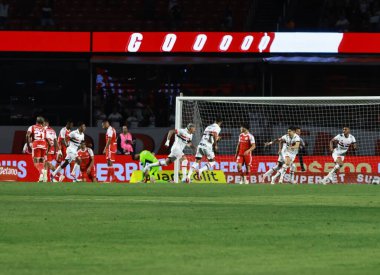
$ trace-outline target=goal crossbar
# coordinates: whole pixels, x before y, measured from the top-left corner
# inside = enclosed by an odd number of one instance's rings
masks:
[[[236,147],[236,143],[239,133],[239,123],[249,123],[257,137],[260,147],[266,139],[275,138],[285,133],[285,127],[291,126],[303,126],[307,132],[306,140],[310,145],[309,156],[327,156],[331,158],[328,152],[328,139],[342,132],[340,127],[347,125],[353,126],[353,133],[359,141],[359,151],[355,154],[359,156],[376,156],[378,151],[376,146],[380,146],[380,139],[377,134],[380,123],[380,96],[308,97],[243,97],[207,96],[203,97],[195,96],[177,96],[176,101],[176,110],[175,125],[176,129],[185,127],[187,123],[193,122],[198,127],[194,142],[195,147],[205,127],[218,115],[226,119],[222,132],[228,135],[228,139],[224,139],[220,151],[227,155],[233,155]],[[274,156],[277,149],[271,146],[270,150],[260,151],[255,150],[255,154],[268,155]],[[178,182],[179,165],[176,161],[174,177],[176,182]]]

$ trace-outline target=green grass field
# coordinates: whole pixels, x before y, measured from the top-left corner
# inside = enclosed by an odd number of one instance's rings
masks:
[[[134,185],[112,184],[72,184],[0,183],[0,274],[236,274],[380,274],[380,186],[356,185],[278,185],[274,186],[264,185],[235,186],[231,185],[210,185],[140,184]]]

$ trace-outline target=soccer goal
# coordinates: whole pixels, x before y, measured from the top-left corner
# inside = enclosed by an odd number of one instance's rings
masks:
[[[278,153],[279,149],[278,145],[264,146],[264,143],[286,135],[288,127],[293,126],[301,128],[301,137],[306,145],[300,150],[301,160],[297,157],[294,162],[296,167],[295,176],[296,183],[316,183],[335,166],[330,149],[330,140],[342,133],[343,127],[349,127],[352,135],[356,138],[357,147],[356,151],[351,144],[344,157],[344,164],[337,172],[331,183],[370,183],[377,177],[380,169],[380,137],[379,133],[380,119],[380,97],[300,97],[296,98],[278,97],[193,97],[178,96],[176,100],[176,128],[186,127],[187,123],[194,123],[197,128],[193,140],[194,145],[197,146],[204,129],[213,122],[216,117],[222,117],[223,121],[221,134],[222,138],[218,145],[219,149],[216,158],[217,164],[214,169],[220,169],[225,172],[228,182],[235,182],[237,169],[235,162],[235,154],[242,123],[248,124],[250,132],[254,135],[257,146],[253,153],[253,165],[250,183],[255,183],[260,181],[263,174],[277,164]],[[191,149],[187,148],[185,152],[190,160],[194,160]],[[178,182],[179,164],[175,164],[175,181]]]

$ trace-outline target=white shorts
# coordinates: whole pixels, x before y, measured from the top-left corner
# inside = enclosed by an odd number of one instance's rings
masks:
[[[286,157],[289,157],[291,161],[291,163],[293,163],[297,155],[298,154],[296,154],[289,152],[283,152],[279,155],[278,162],[282,162],[285,163]]]
[[[183,150],[179,149],[181,148],[176,148],[172,147],[171,152],[168,157],[169,158],[181,159],[183,156],[184,155]]]
[[[211,160],[215,158],[215,155],[213,149],[211,148],[200,146],[199,147],[198,145],[197,150],[195,157],[198,158],[203,158],[201,157],[206,156],[208,160]]]
[[[342,161],[344,161],[345,157],[344,155],[341,155],[337,153],[334,151],[332,155],[334,162],[338,161],[337,160],[337,158],[341,158]]]
[[[76,159],[77,155],[78,155],[78,151],[76,149],[68,148],[67,148],[66,152],[66,156],[65,161],[66,159],[69,163]]]

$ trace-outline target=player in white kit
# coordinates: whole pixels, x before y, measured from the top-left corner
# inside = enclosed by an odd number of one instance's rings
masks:
[[[276,175],[272,177],[271,184],[275,184],[276,179],[280,176],[279,183],[282,183],[286,171],[290,166],[291,170],[291,183],[294,183],[294,174],[295,166],[293,163],[298,152],[300,144],[300,137],[296,133],[296,127],[288,127],[288,134],[285,135],[271,142],[265,143],[265,146],[271,145],[275,143],[279,143],[280,144],[279,148],[279,152],[278,165],[270,170],[264,174],[264,178],[270,176],[274,171],[278,171]]]
[[[187,176],[186,182],[190,182],[193,171],[196,170],[198,175],[198,178],[201,179],[201,174],[207,170],[211,170],[215,163],[215,153],[218,149],[217,143],[221,139],[219,135],[221,130],[222,118],[217,118],[213,124],[206,127],[203,134],[197,149],[196,157],[195,155],[196,160],[191,167]],[[199,165],[204,155],[207,157],[208,163],[199,169]]]
[[[81,122],[77,125],[79,126],[77,130],[73,131],[70,132],[68,136],[69,138],[69,145],[66,152],[66,157],[63,163],[59,166],[57,168],[52,174],[52,178],[54,181],[54,177],[62,170],[65,169],[68,164],[76,160],[80,143],[85,140],[85,136],[84,133],[86,128],[85,124]],[[71,173],[71,174],[74,178],[74,181],[76,181],[75,175],[77,170],[80,168],[79,163],[75,163],[75,164]],[[59,181],[63,181],[64,177],[65,178],[63,174],[59,177]]]
[[[168,165],[172,163],[177,159],[179,159],[181,164],[182,172],[182,182],[186,181],[186,178],[188,161],[186,157],[183,152],[186,146],[191,147],[195,149],[194,145],[192,143],[192,139],[196,129],[195,124],[189,123],[186,128],[177,130],[177,129],[170,130],[168,134],[167,139],[165,146],[169,147],[171,138],[175,133],[175,140],[171,148],[171,152],[167,158],[151,164],[146,165],[144,169],[144,173],[153,167],[160,166],[164,166]]]
[[[351,145],[354,150],[357,150],[357,146],[355,137],[354,136],[350,134],[350,129],[348,126],[344,126],[343,129],[343,133],[336,136],[332,139],[331,139],[329,144],[329,148],[332,153],[332,156],[334,160],[335,164],[334,168],[324,177],[320,183],[325,184],[326,184],[330,181],[333,181],[334,176],[337,172],[343,165],[343,162],[346,154],[350,147]],[[334,147],[335,143],[336,145],[335,150]]]

